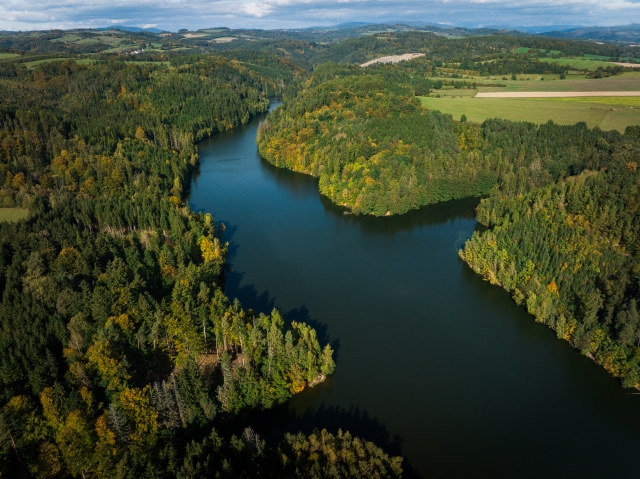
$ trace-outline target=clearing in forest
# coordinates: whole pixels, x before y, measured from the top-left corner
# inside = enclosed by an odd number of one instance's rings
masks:
[[[4,221],[11,222],[15,222],[27,218],[28,214],[28,209],[20,208],[0,208],[0,222]]]
[[[362,68],[378,63],[397,63],[403,61],[409,60],[420,57],[425,56],[425,53],[407,53],[407,54],[387,56],[381,57],[364,63],[359,66],[364,67]]]

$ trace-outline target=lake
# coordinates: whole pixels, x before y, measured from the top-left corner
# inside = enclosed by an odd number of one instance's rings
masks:
[[[334,345],[337,370],[328,380],[293,397],[287,404],[268,412],[243,419],[265,438],[277,438],[283,433],[325,427],[335,433],[339,427],[378,444],[390,453],[404,455],[406,476],[432,478],[636,477],[640,442],[640,396],[622,388],[618,381],[516,305],[505,291],[482,280],[456,254],[478,226],[473,216],[477,198],[424,207],[402,216],[377,218],[348,215],[319,194],[315,178],[273,167],[258,155],[255,139],[261,116],[248,124],[199,143],[200,167],[192,181],[189,201],[193,210],[209,212],[226,227],[224,238],[230,242],[225,291],[230,298],[239,298],[244,307],[267,313],[276,306],[288,320],[306,321],[317,329],[321,340]]]

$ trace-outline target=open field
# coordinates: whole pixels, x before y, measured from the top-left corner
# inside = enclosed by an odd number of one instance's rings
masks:
[[[550,75],[542,75],[546,81],[533,80],[534,76],[530,75],[531,81],[514,80],[501,80],[495,82],[507,85],[505,87],[479,87],[480,92],[528,91],[562,91],[566,92],[577,91],[636,91],[640,90],[640,72],[626,72],[619,75],[605,78],[595,79],[586,79],[581,76],[569,75],[566,80],[553,80],[554,76]],[[485,78],[477,82],[489,82]]]
[[[634,63],[616,62],[612,62],[616,65],[618,65],[631,68],[640,68],[640,64]]]
[[[64,61],[70,59],[68,58],[61,57],[57,58],[52,58],[40,60],[31,61],[22,63],[29,69],[33,69],[37,66],[41,64],[46,63],[58,61]]]
[[[0,60],[5,60],[14,58],[20,56],[20,54],[10,53],[0,53]]]
[[[77,44],[98,44],[102,43],[102,40],[94,37],[95,38],[87,38],[74,42]]]
[[[217,37],[219,38],[215,38],[208,41],[211,43],[228,43],[232,41],[237,40],[237,38],[233,37]]]
[[[139,44],[127,44],[123,45],[120,45],[116,47],[105,50],[100,53],[109,53],[120,52],[124,50],[132,50],[138,48]]]
[[[364,63],[359,66],[366,67],[378,63],[397,63],[402,61],[409,60],[420,57],[425,56],[425,53],[405,53],[407,54],[398,55],[384,56]]]
[[[574,98],[570,97],[558,98],[554,98],[553,101],[572,102],[576,102],[596,104],[612,105],[627,106],[639,109],[639,115],[640,113],[640,96],[614,97],[584,97]]]
[[[24,219],[28,216],[28,209],[18,208],[0,208],[0,221],[15,222]]]
[[[539,61],[549,63],[557,63],[560,65],[564,65],[574,69],[594,71],[600,67],[604,68],[614,66],[615,64],[611,62],[602,60],[583,58],[541,58]]]
[[[481,92],[477,93],[476,98],[555,98],[578,97],[640,97],[640,91],[592,91],[582,92],[578,91],[562,92],[555,92],[551,91],[541,92],[512,92]]]
[[[489,118],[502,118],[515,121],[527,121],[540,124],[551,120],[559,124],[574,124],[581,121],[586,122],[589,127],[597,126],[604,130],[610,130],[615,129],[623,133],[627,126],[640,124],[640,111],[637,107],[621,104],[619,99],[612,99],[612,103],[600,103],[605,99],[600,96],[598,103],[592,102],[592,97],[580,102],[578,98],[571,98],[569,102],[567,98],[548,98],[543,99],[527,98],[474,98],[469,96],[452,98],[448,96],[442,98],[424,97],[419,97],[423,106],[430,109],[437,110],[450,114],[457,120],[464,114],[469,121],[480,123]],[[637,98],[629,97],[622,99],[636,101]]]
[[[81,39],[80,38],[80,37],[74,34],[67,34],[59,38],[51,39],[50,42],[69,43],[74,42]]]

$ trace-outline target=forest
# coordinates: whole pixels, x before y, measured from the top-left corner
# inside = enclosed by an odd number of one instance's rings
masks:
[[[459,256],[487,280],[504,288],[537,319],[621,380],[624,387],[640,386],[640,317],[638,313],[640,260],[638,208],[640,127],[630,125],[624,133],[587,128],[583,122],[567,127],[550,122],[540,125],[496,119],[477,124],[454,120],[451,116],[422,108],[416,97],[415,66],[384,66],[366,70],[332,64],[319,66],[299,94],[271,113],[262,125],[257,139],[261,155],[273,165],[319,177],[320,192],[352,213],[382,216],[401,214],[427,204],[468,197],[482,197],[476,217],[487,228],[476,231]]]
[[[269,96],[286,96],[301,70],[276,57],[251,66],[225,57],[191,55],[177,58],[171,66],[107,60],[81,66],[73,60],[44,63],[16,78],[0,78],[0,206],[29,208],[28,220],[0,225],[0,476],[9,478],[100,477],[118,478],[279,477],[400,477],[402,458],[390,457],[373,444],[341,431],[286,435],[279,444],[267,444],[243,419],[250,410],[267,410],[325,379],[335,368],[331,346],[320,344],[315,329],[301,322],[286,322],[279,311],[255,312],[224,296],[222,285],[227,245],[221,238],[224,227],[207,214],[193,212],[184,202],[184,191],[198,159],[196,141],[234,127],[267,110]]]

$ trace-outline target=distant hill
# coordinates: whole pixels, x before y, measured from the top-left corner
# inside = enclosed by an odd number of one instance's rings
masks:
[[[581,27],[560,31],[550,31],[542,33],[540,35],[559,38],[566,38],[584,40],[590,40],[608,42],[614,41],[618,42],[635,43],[640,42],[640,24],[629,24],[631,25],[604,27]]]
[[[342,23],[335,25],[334,25],[330,28],[343,29],[352,29],[365,26],[374,25],[373,23],[363,22],[344,22],[346,23]]]
[[[522,26],[508,27],[511,29],[522,32],[537,34],[541,34],[549,32],[562,32],[568,30],[576,29],[583,27],[580,25],[548,25],[546,26]],[[492,28],[490,25],[488,28]]]
[[[128,32],[143,33],[161,33],[167,30],[161,30],[163,29],[153,28],[148,28],[134,27],[117,25],[115,26],[95,29],[101,31],[108,30],[112,30],[114,29]]]

